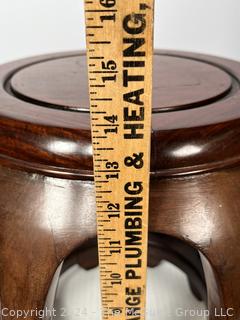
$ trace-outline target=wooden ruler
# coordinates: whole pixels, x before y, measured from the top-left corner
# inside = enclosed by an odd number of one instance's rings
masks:
[[[152,68],[153,34],[153,0],[85,0],[85,8],[88,66],[91,118],[93,151],[94,155],[94,174],[96,189],[96,201],[98,241],[103,319],[144,319],[145,309],[148,218],[151,120],[152,100]]]

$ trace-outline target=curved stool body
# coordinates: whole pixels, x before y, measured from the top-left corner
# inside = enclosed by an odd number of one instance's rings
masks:
[[[0,303],[2,308],[26,310],[43,309],[54,275],[64,259],[91,239],[96,238],[95,206],[87,81],[86,60],[85,54],[75,52],[38,57],[12,63],[0,67],[0,275]],[[184,245],[178,245],[178,239],[199,251],[202,262],[207,291],[208,307],[211,313],[210,319],[239,319],[240,315],[240,231],[240,89],[240,63],[212,57],[174,52],[156,52],[154,62],[153,122],[152,141],[150,207],[150,227],[152,246],[164,245],[170,260],[185,266],[194,279],[202,279],[201,271],[197,270]],[[48,305],[53,303],[54,291],[52,297],[48,295]],[[37,319],[36,314],[31,314],[27,319]]]

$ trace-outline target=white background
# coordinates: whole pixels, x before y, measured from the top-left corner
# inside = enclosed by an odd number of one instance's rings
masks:
[[[146,320],[157,320],[161,319],[168,320],[207,320],[203,315],[203,310],[206,310],[204,303],[197,300],[192,294],[185,274],[175,266],[165,261],[156,267],[152,268],[148,268],[147,279],[147,291]],[[99,271],[97,268],[86,270],[82,269],[78,265],[74,265],[61,276],[57,292],[55,303],[55,309],[59,312],[56,320],[100,320],[100,296]],[[179,310],[195,310],[195,314],[182,314]],[[60,316],[61,310],[64,310],[66,316],[64,318]]]
[[[43,53],[85,48],[84,29],[83,0],[0,0],[0,63],[27,56]],[[155,10],[156,14],[155,21],[155,48],[170,48],[191,51],[196,51],[234,58],[240,60],[240,0],[156,0]]]

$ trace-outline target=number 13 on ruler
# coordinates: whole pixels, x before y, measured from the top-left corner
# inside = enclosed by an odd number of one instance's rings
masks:
[[[153,19],[153,0],[142,1],[138,0],[85,0],[85,10],[89,85],[92,137],[94,168],[94,177],[96,189],[96,207],[99,257],[103,319],[115,319],[119,320],[128,319],[144,319],[145,311],[148,219],[149,183],[152,94]]]

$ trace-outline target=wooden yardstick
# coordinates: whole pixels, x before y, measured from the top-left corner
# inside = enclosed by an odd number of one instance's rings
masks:
[[[100,273],[101,282],[102,312],[103,319],[144,319],[145,310],[147,252],[150,152],[152,97],[152,66],[153,44],[153,0],[85,0],[86,31],[91,119],[93,152],[94,156],[94,174],[96,189],[96,203]]]

